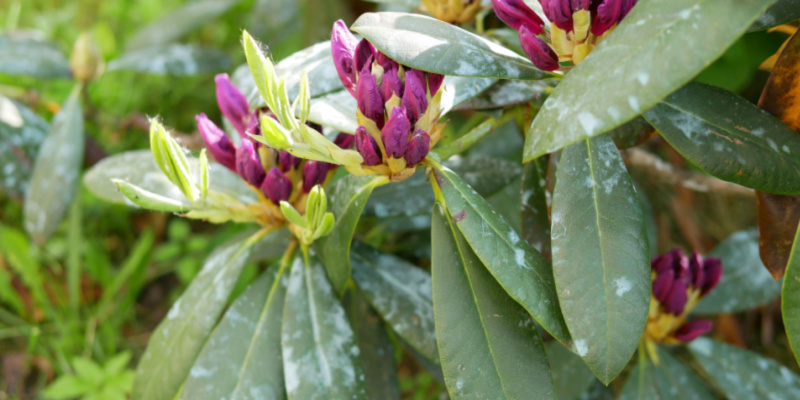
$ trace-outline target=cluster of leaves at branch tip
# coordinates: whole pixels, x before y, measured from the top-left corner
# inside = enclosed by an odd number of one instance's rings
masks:
[[[333,214],[327,211],[327,196],[321,186],[317,185],[310,192],[307,199],[305,215],[301,215],[288,201],[281,201],[280,205],[281,211],[288,221],[290,222],[289,229],[306,247],[319,238],[328,235],[333,229],[335,222]]]

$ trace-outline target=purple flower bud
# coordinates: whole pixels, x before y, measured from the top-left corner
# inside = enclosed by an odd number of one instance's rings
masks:
[[[621,0],[602,0],[602,3],[598,5],[596,13],[594,13],[591,28],[591,32],[598,37],[604,33],[619,21],[621,14]]]
[[[355,141],[355,136],[351,134],[343,133],[343,132],[338,135],[334,141],[334,144],[343,149],[352,149]]]
[[[400,107],[394,107],[391,116],[384,127],[381,132],[381,139],[388,155],[395,158],[402,158],[408,147],[408,141],[411,125],[406,115],[406,110]]]
[[[402,106],[406,109],[408,120],[414,125],[425,112],[428,106],[426,85],[427,86],[426,80],[423,72],[418,70],[410,69],[405,73],[405,85],[404,94],[402,100]]]
[[[355,96],[356,80],[356,74],[359,72],[355,69],[354,58],[354,54],[358,41],[342,20],[338,20],[334,24],[332,33],[331,46],[334,63],[341,81],[344,86],[351,94]]]
[[[583,6],[586,1],[564,0],[540,0],[541,5],[546,17],[559,28],[567,32],[573,31],[573,22],[572,13],[578,9],[588,9],[588,6],[584,8],[578,8]],[[533,31],[537,34],[542,33]]]
[[[411,136],[409,140],[408,147],[405,154],[405,159],[408,165],[415,165],[421,162],[427,155],[430,149],[430,136],[424,131],[418,128]]]
[[[705,260],[703,265],[704,277],[702,284],[700,288],[702,297],[706,294],[715,287],[716,287],[720,280],[723,272],[723,267],[721,259],[713,257],[710,257]]]
[[[524,26],[519,31],[519,37],[521,45],[524,51],[528,56],[532,63],[538,68],[544,71],[551,71],[559,69],[558,57],[553,49],[542,39],[536,36]]]
[[[251,119],[255,119],[254,114],[250,112],[249,105],[246,98],[230,81],[228,74],[219,74],[215,76],[216,88],[216,96],[219,107],[224,116],[230,121],[240,134],[244,134],[246,132]]]
[[[320,185],[325,181],[329,168],[331,164],[319,161],[310,160],[305,163],[303,170],[303,191],[308,194],[315,185]]]
[[[675,333],[674,337],[678,340],[684,342],[689,342],[701,335],[711,331],[713,324],[711,320],[699,320],[687,323],[681,326]]]
[[[378,64],[382,66],[385,72],[391,69],[399,70],[399,64],[381,52],[377,51],[377,60]]]
[[[651,264],[651,270],[652,270],[659,274],[667,270],[672,270],[673,258],[672,252],[660,255],[652,259]]]
[[[202,136],[207,148],[213,157],[221,164],[233,171],[236,171],[236,148],[230,139],[223,130],[218,127],[204,114],[200,114],[196,116],[198,128]]]
[[[242,143],[236,151],[236,172],[249,184],[256,187],[260,187],[264,179],[266,174],[262,165],[254,144],[249,138],[243,138]]]
[[[355,144],[356,150],[360,153],[364,160],[364,164],[368,166],[374,166],[382,163],[382,158],[380,149],[376,141],[367,131],[365,127],[361,126],[357,130],[355,136]]]
[[[389,101],[392,97],[393,94],[397,96],[402,99],[404,91],[404,86],[400,79],[398,74],[398,70],[395,68],[385,70],[384,73],[380,91],[382,96],[385,101]]]
[[[667,300],[667,299],[675,280],[675,275],[673,269],[667,269],[657,274],[652,284],[652,291],[653,295],[658,302],[664,304]]]
[[[687,292],[688,286],[686,282],[676,279],[673,284],[664,302],[661,302],[666,312],[671,314],[678,315],[683,313],[688,297]]]
[[[365,71],[370,72],[371,70],[371,63],[375,60],[376,54],[374,47],[365,39],[362,39],[358,44],[355,49],[354,58],[354,64],[357,72]]]
[[[277,205],[282,201],[288,200],[292,193],[292,181],[277,168],[273,167],[266,176],[260,188],[266,197],[269,198],[272,203]]]
[[[625,18],[630,11],[635,5],[637,2],[637,0],[622,0],[622,1],[619,20],[620,21]]]
[[[696,289],[699,289],[702,285],[704,279],[703,260],[699,254],[695,251],[689,259],[689,269],[691,277],[691,286]]]
[[[427,82],[429,91],[432,97],[434,96],[442,86],[445,76],[441,74],[431,73],[426,73]]]
[[[543,22],[536,13],[521,0],[491,0],[492,6],[496,14],[501,20],[514,29],[518,30],[523,26],[527,26],[529,30],[538,34],[542,33],[543,29]]]
[[[377,86],[376,77],[367,71],[360,72],[357,84],[356,95],[358,107],[362,114],[376,122],[379,128],[383,127],[384,117],[384,102]]]
[[[279,152],[279,160],[280,170],[283,172],[288,172],[294,168],[297,168],[302,160],[300,158],[296,157],[287,151],[284,150]]]

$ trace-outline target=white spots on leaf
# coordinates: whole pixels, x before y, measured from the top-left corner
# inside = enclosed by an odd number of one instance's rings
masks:
[[[579,356],[583,357],[587,355],[588,353],[588,348],[585,340],[581,339],[582,340],[576,340],[574,343],[575,350]]]
[[[643,86],[647,85],[649,81],[649,74],[646,72],[641,71],[635,74],[635,76],[638,82]]]
[[[787,145],[783,145],[782,148],[782,149],[785,153],[789,154],[791,153],[790,149]]]
[[[641,111],[640,105],[638,99],[635,95],[632,94],[628,96],[628,104],[633,111],[637,112],[637,113]]]
[[[601,121],[591,113],[587,112],[581,112],[577,117],[579,122],[584,130],[585,134],[590,136],[594,134],[598,129],[601,123]]]
[[[613,284],[615,289],[615,294],[619,297],[621,297],[631,290],[633,286],[631,281],[624,277],[622,277],[614,280]]]

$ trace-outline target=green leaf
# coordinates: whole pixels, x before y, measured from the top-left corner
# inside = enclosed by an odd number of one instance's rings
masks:
[[[38,261],[31,256],[31,245],[26,236],[21,232],[8,226],[0,225],[0,254],[5,260],[13,273],[17,274],[24,284],[31,292],[36,305],[42,306],[50,304],[49,299],[44,289],[44,282],[41,272],[41,266]],[[2,297],[13,297],[18,303],[21,299],[17,297],[15,291],[10,293],[2,293]]]
[[[442,115],[481,94],[498,81],[496,79],[453,76],[446,76],[443,83],[443,92],[440,105],[442,110]]]
[[[647,236],[643,214],[638,197],[617,148],[608,136],[599,136],[571,146],[564,150],[560,159],[552,205],[551,226],[553,269],[562,311],[574,343],[574,348],[601,381],[607,384],[621,372],[636,349],[646,323],[650,299],[651,275]]]
[[[800,244],[800,227],[798,229],[792,247],[783,282],[781,294],[782,296],[781,305],[783,322],[785,326],[787,336],[796,358],[797,358],[800,350]]]
[[[30,109],[18,103],[0,95],[0,173],[0,189],[13,196],[21,197],[26,192],[31,172],[31,165],[38,155],[42,143],[46,137],[49,129],[49,123]]]
[[[758,18],[750,27],[748,30],[749,32],[763,30],[780,25],[791,22],[800,18],[800,1],[796,0],[778,0],[761,15]]]
[[[456,107],[456,110],[482,110],[504,108],[512,106],[532,102],[538,109],[542,105],[546,98],[558,81],[554,80],[528,81],[501,80],[470,100],[463,103]]]
[[[241,0],[200,0],[186,3],[182,6],[166,14],[160,18],[138,30],[129,40],[126,47],[127,50],[138,50],[144,48],[171,43],[192,31],[213,21],[239,2]]]
[[[192,208],[184,202],[166,197],[147,191],[121,180],[115,179],[113,181],[117,186],[122,194],[129,200],[135,204],[143,208],[152,210],[170,212],[186,212]]]
[[[591,371],[586,366],[580,358],[558,342],[550,342],[545,346],[550,365],[558,400],[575,400],[588,390],[592,383],[597,381]]]
[[[42,394],[44,398],[56,400],[71,399],[88,393],[95,388],[92,384],[77,376],[71,375],[66,375],[58,378],[44,390]]]
[[[317,258],[312,256],[309,266],[305,266],[300,256],[294,261],[287,290],[282,328],[282,350],[286,389],[290,400],[301,400],[317,398],[346,399],[367,399],[364,384],[365,376],[358,356],[360,352],[344,311],[327,279],[325,271]]]
[[[453,25],[423,15],[389,12],[362,14],[351,28],[366,38],[380,51],[400,63],[420,70],[448,75],[475,77],[511,79],[535,80],[553,77],[554,74],[537,70],[529,60],[493,42]]]
[[[250,252],[250,242],[237,238],[224,244],[207,258],[202,269],[186,290],[171,308],[165,319],[161,322],[151,336],[146,350],[138,366],[131,399],[136,400],[171,400],[177,394],[217,320],[224,308]]]
[[[568,73],[550,96],[533,122],[525,143],[524,158],[526,162],[586,138],[602,134],[634,118],[686,83],[722,54],[773,1],[725,0],[641,0],[613,32],[582,62]]]
[[[644,117],[639,116],[628,122],[612,130],[608,133],[618,148],[625,149],[637,146],[643,143],[655,134],[653,127],[650,125]]]
[[[27,232],[35,241],[42,243],[56,230],[70,204],[76,188],[83,159],[84,143],[83,134],[83,116],[80,103],[80,87],[76,87],[54,118],[48,134],[38,154],[24,202],[24,225]]]
[[[697,374],[671,355],[668,351],[659,347],[657,351],[659,362],[657,366],[647,359],[643,368],[641,359],[634,367],[631,374],[627,379],[618,400],[711,400],[715,398],[704,384],[698,379]]]
[[[91,359],[81,357],[77,357],[72,360],[72,365],[77,375],[97,388],[101,385],[105,378],[105,373],[101,367]]]
[[[330,127],[341,132],[353,134],[359,126],[356,117],[357,102],[347,90],[340,90],[320,97],[312,98],[309,116],[309,120],[324,126]]]
[[[707,257],[718,257],[722,260],[723,268],[722,277],[718,285],[703,298],[692,312],[698,314],[714,314],[742,312],[766,304],[779,296],[781,291],[781,283],[774,280],[763,264],[759,256],[758,237],[758,231],[754,229],[734,233],[715,248]]]
[[[204,48],[195,45],[183,44],[169,44],[160,46],[147,47],[127,52],[120,57],[109,62],[107,66],[108,71],[130,71],[155,75],[186,76],[210,73],[226,70],[231,63],[226,54],[216,49]]]
[[[359,348],[359,357],[365,373],[365,383],[368,399],[375,399],[400,400],[400,393],[395,356],[395,348],[387,333],[386,328],[380,317],[367,301],[363,294],[356,289],[347,292],[344,302],[347,315]]]
[[[520,207],[522,234],[524,239],[547,258],[551,258],[550,218],[547,200],[547,177],[549,162],[549,157],[545,156],[524,165],[521,189],[521,198]]]
[[[438,360],[434,323],[431,288],[431,278],[428,273],[399,258],[382,252],[358,242],[354,242],[351,257],[353,268],[353,278],[367,299],[392,329],[407,343],[423,356],[434,361]]]
[[[721,89],[698,83],[691,83],[673,94],[644,115],[675,149],[706,172],[721,179],[766,192],[780,194],[800,194],[800,179],[796,179],[800,171],[800,136],[778,119],[739,96]]]
[[[551,268],[546,259],[529,244],[519,237],[518,233],[481,197],[454,172],[446,168],[433,170],[435,182],[441,192],[445,206],[474,252],[509,295],[518,302],[550,333],[562,342],[569,340],[569,334],[560,310]]]
[[[124,374],[130,362],[132,357],[130,351],[125,351],[114,356],[104,364],[103,368],[105,376],[109,379],[116,376]]]
[[[436,334],[440,357],[449,394],[453,400],[478,398],[501,399],[555,399],[555,392],[543,343],[529,314],[513,300],[486,270],[444,209],[438,203],[434,207],[432,218],[432,261],[433,289]]]
[[[4,54],[0,62],[0,73],[5,74],[30,76],[38,78],[67,78],[71,76],[70,66],[68,61],[56,44],[21,34],[0,35],[0,54]]]
[[[387,182],[385,177],[348,175],[334,183],[326,192],[329,199],[329,211],[334,214],[336,219],[334,228],[330,234],[317,240],[315,246],[318,250],[332,285],[337,293],[343,293],[345,286],[350,280],[351,271],[350,258],[350,248],[356,226],[369,197],[374,188]]]
[[[688,347],[698,362],[717,384],[717,385],[730,400],[763,399],[771,398],[780,399],[787,399],[800,398],[800,378],[794,372],[772,360],[753,352],[706,338],[700,337],[691,343]]]
[[[173,184],[169,180],[161,171],[155,162],[152,153],[148,150],[135,150],[114,155],[103,159],[86,172],[83,178],[84,185],[95,195],[103,200],[115,203],[133,204],[123,196],[110,179],[120,179],[145,190],[174,200],[183,201],[184,197],[179,188]],[[216,163],[209,163],[210,190],[227,194],[245,203],[258,201],[254,194],[237,175],[220,164]],[[195,158],[189,158],[188,162],[193,175],[199,176],[199,161]]]
[[[281,324],[287,280],[286,276],[273,268],[263,273],[261,277],[250,285],[228,310],[209,338],[190,371],[189,376],[181,392],[181,398],[189,400],[214,399],[222,399],[239,400],[256,398],[285,399],[283,372],[281,361]]]

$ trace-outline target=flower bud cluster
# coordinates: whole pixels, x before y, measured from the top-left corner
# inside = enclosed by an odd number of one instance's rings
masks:
[[[551,23],[550,32],[545,32],[543,20],[521,0],[492,0],[492,5],[497,16],[508,25],[519,31],[519,38],[523,50],[537,67],[543,70],[552,71],[559,68],[559,62],[571,62],[574,66],[581,62],[598,43],[608,35],[636,4],[637,0],[539,0],[545,15]],[[549,45],[545,38],[550,40]]]
[[[704,259],[696,252],[689,257],[683,254],[678,248],[668,253],[654,258],[651,263],[652,285],[652,294],[650,308],[645,332],[646,340],[651,343],[678,344],[688,342],[711,330],[712,324],[709,320],[686,321],[687,316],[700,300],[719,283],[723,270],[721,260],[713,257]]]
[[[426,11],[434,15],[435,18],[450,23],[464,23],[473,21],[482,8],[482,0],[421,0]]]
[[[334,24],[331,42],[333,57],[339,76],[346,89],[356,98],[358,107],[357,118],[359,125],[355,135],[355,147],[363,159],[361,166],[345,165],[350,172],[358,175],[379,174],[388,176],[394,181],[402,181],[413,174],[417,165],[424,159],[440,137],[445,125],[437,123],[441,113],[440,105],[441,91],[444,76],[413,69],[395,62],[374,48],[366,39],[359,41],[350,32],[341,19]]]

